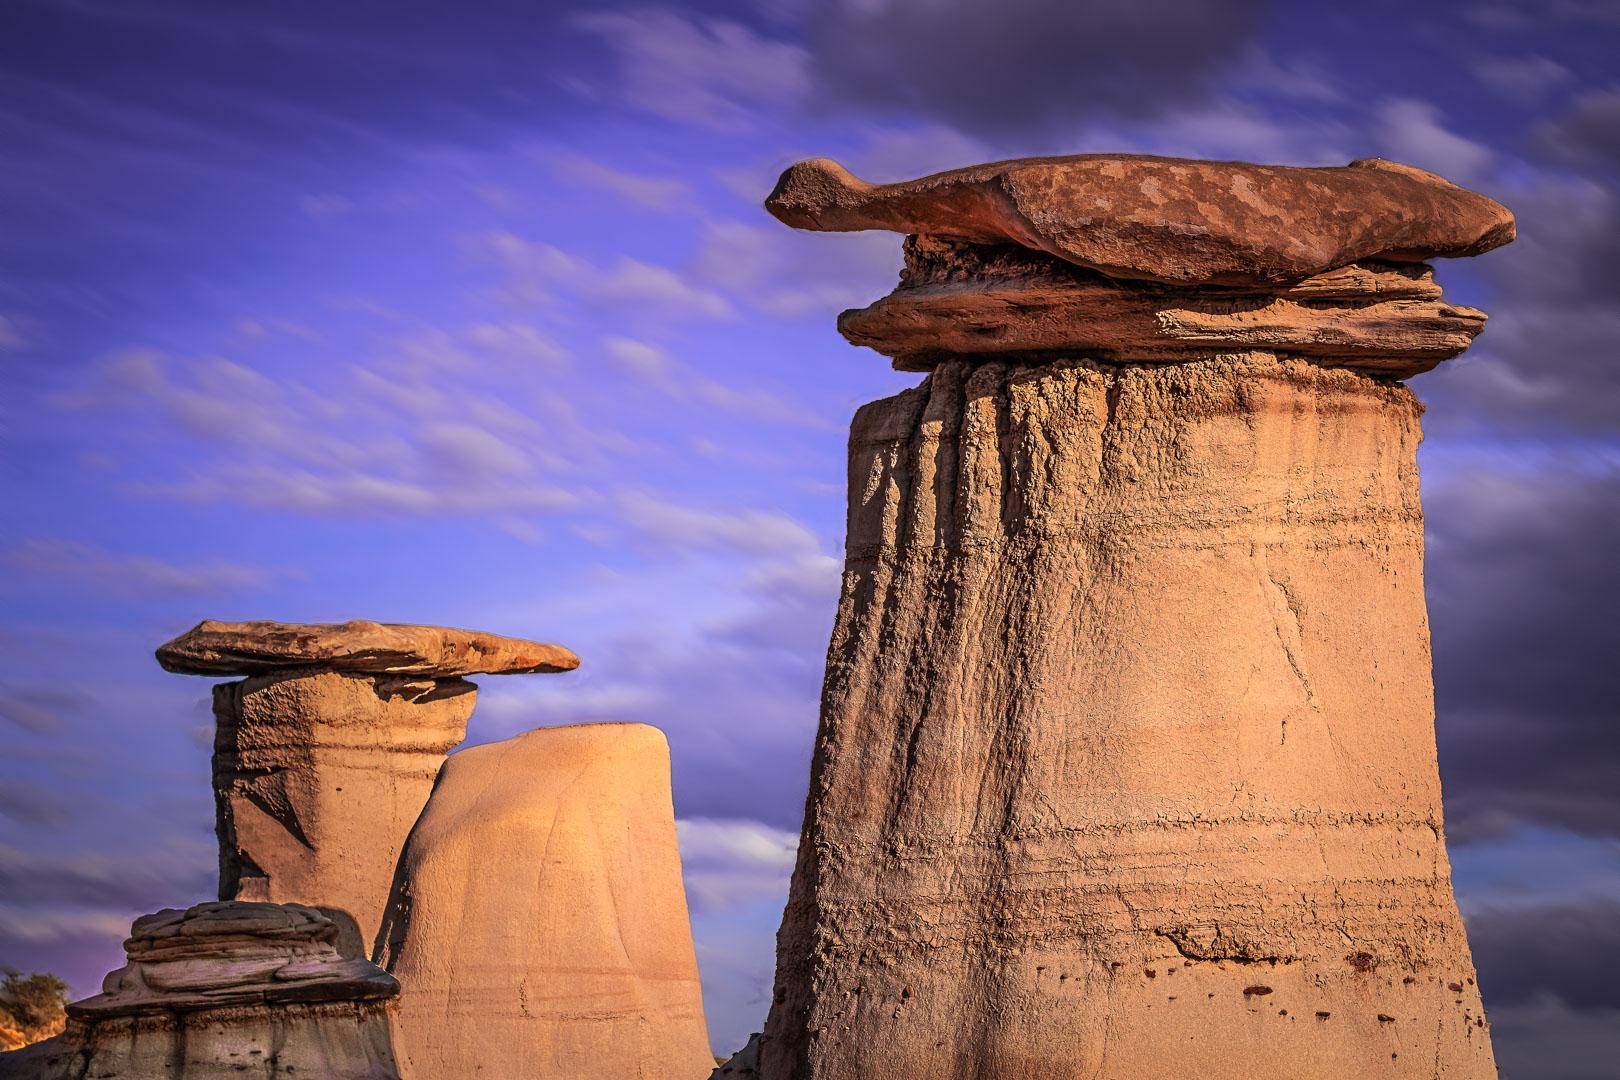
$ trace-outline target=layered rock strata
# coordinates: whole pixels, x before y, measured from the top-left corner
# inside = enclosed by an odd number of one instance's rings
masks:
[[[339,1080],[396,1080],[389,1040],[387,1006],[400,988],[392,977],[367,961],[342,958],[335,948],[338,926],[317,911],[300,906],[251,903],[207,903],[182,911],[170,909],[136,920],[125,946],[128,964],[106,977],[103,994],[69,1005],[69,1029],[61,1036],[0,1061],[0,1075],[18,1080],[80,1080],[115,1076],[132,1080],[190,1080],[332,1078]]]
[[[1314,170],[1279,170],[1270,209],[1337,266],[1296,261],[1293,279],[1242,286],[1242,259],[1208,269],[1209,236],[1241,253],[1242,171],[1190,191],[1158,188],[1164,226],[1114,260],[1183,286],[1104,277],[1051,256],[1123,232],[1050,173],[1036,220],[1064,243],[1040,252],[962,241],[962,221],[989,210],[913,203],[899,226],[939,234],[912,240],[906,280],[885,305],[844,316],[844,329],[931,373],[921,386],[859,410],[850,437],[848,549],[799,857],[779,939],[775,995],[758,1051],[764,1080],[1079,1078],[1494,1077],[1488,1027],[1449,879],[1436,760],[1416,452],[1421,405],[1398,379],[1438,358],[1415,350],[1381,365],[1348,334],[1310,349],[1269,321],[1241,340],[1166,348],[1166,310],[1231,304],[1237,287],[1302,307],[1284,325],[1357,323],[1378,341],[1432,334],[1438,294],[1425,268],[1392,264],[1511,236],[1511,216],[1477,195],[1434,189],[1453,205],[1483,207],[1472,226],[1368,213],[1360,246],[1323,235],[1345,206]],[[980,299],[1001,290],[1038,298],[987,312]],[[951,296],[918,315],[916,288]],[[1446,345],[1459,352],[1478,323],[1467,318]],[[1128,167],[1121,206],[1147,187]],[[1432,305],[1366,314],[1382,303]],[[1019,176],[1021,162],[982,168]],[[1017,347],[981,348],[996,333]]]
[[[669,1080],[707,1077],[715,1062],[709,1051],[675,834],[667,744],[658,729],[637,724],[597,724],[536,730],[501,743],[471,747],[452,757],[406,846],[384,934],[383,961],[405,986],[395,1038],[402,1074],[420,1080],[454,1076],[542,1076],[559,1080],[604,1076]]]
[[[233,624],[206,622],[157,651],[168,670],[198,674],[251,676],[214,687],[216,732],[213,768],[222,898],[301,903],[320,908],[339,924],[344,955],[370,957],[405,838],[421,812],[448,752],[464,740],[477,689],[464,674],[570,670],[579,663],[570,651],[556,646],[460,630],[357,622],[333,626],[257,622]]]

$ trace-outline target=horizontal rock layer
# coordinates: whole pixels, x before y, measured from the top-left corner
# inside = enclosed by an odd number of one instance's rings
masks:
[[[1514,239],[1514,217],[1504,206],[1423,170],[1374,158],[1341,167],[1306,168],[1101,154],[1012,160],[972,166],[899,183],[876,185],[858,179],[830,159],[807,160],[788,168],[765,204],[770,213],[796,228],[837,231],[880,229],[961,239],[985,244],[1014,243],[1117,278],[1193,284],[1286,284],[1355,262],[1375,259],[1404,262],[1478,254]]]
[[[1314,358],[1336,365],[1407,378],[1464,352],[1486,322],[1484,312],[1443,302],[1429,266],[1358,263],[1271,290],[1254,287],[1196,288],[1116,281],[1039,253],[1009,246],[991,247],[912,236],[906,244],[907,264],[899,289],[866,308],[843,312],[838,327],[847,340],[892,357],[898,370],[924,371],[953,356],[1001,357],[1078,354],[1111,361],[1177,362],[1237,351],[1260,350]]]
[[[2,1080],[84,1080],[115,1077],[130,1080],[296,1080],[319,1077],[329,1080],[398,1080],[389,1039],[387,1005],[400,989],[394,978],[368,962],[342,958],[334,947],[338,928],[317,911],[295,905],[208,902],[183,911],[171,909],[137,919],[125,946],[128,964],[106,977],[103,994],[70,1005],[68,1027],[62,1035],[15,1054],[0,1055]]]
[[[102,994],[69,1005],[69,1017],[94,1018],[266,1003],[370,1000],[395,996],[400,988],[394,978],[367,961],[343,958],[336,949],[338,927],[320,912],[300,905],[214,901],[183,910],[169,909],[136,920],[125,946],[127,966],[106,976]]]
[[[441,678],[481,674],[553,673],[574,670],[580,659],[562,646],[452,628],[356,621],[339,624],[301,624],[264,621],[228,623],[209,620],[157,649],[157,660],[167,670],[183,674],[241,676],[308,667],[376,674],[414,675]]]

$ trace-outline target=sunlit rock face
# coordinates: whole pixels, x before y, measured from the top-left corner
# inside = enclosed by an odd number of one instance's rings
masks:
[[[1366,342],[1422,339],[1446,319],[1426,268],[1408,265],[1435,250],[1391,249],[1374,212],[1362,247],[1315,244],[1345,266],[1301,262],[1290,280],[1225,268],[1220,285],[1189,271],[1175,287],[1061,267],[1050,249],[1023,254],[961,228],[990,214],[978,202],[887,223],[920,233],[896,295],[841,322],[851,339],[879,337],[900,366],[932,371],[921,386],[859,410],[851,432],[846,573],[831,647],[802,845],[781,932],[773,1004],[757,1051],[764,1080],[1007,1078],[1495,1077],[1490,1040],[1446,861],[1436,760],[1416,452],[1421,406],[1398,378],[1439,360],[1370,364]],[[1299,319],[1341,321],[1303,346],[1272,321],[1233,343],[1165,347],[1163,310],[1200,310],[1219,320],[1282,299]],[[1481,228],[1434,227],[1428,238],[1451,255],[1511,238],[1511,216],[1470,194]],[[1041,204],[1044,231],[1077,250],[1109,231],[1054,195]],[[1188,219],[1120,255],[1134,267],[1177,266],[1177,238],[1226,226]],[[1035,300],[986,317],[985,294],[1020,290]],[[955,333],[977,318],[983,338],[1028,346],[976,349]],[[1294,216],[1306,233],[1333,213],[1307,205]],[[1313,188],[1285,177],[1272,189],[1309,202]],[[1462,351],[1483,317],[1457,316],[1473,326],[1437,350]],[[955,181],[912,183],[935,194]]]
[[[397,1080],[388,1033],[388,1004],[400,989],[394,979],[368,961],[344,958],[336,950],[338,927],[318,911],[296,905],[220,902],[161,912],[136,920],[126,945],[127,964],[107,977],[102,995],[68,1005],[69,1025],[64,1035],[0,1059],[0,1076],[13,1080],[87,1080],[102,1077],[147,1080],[294,1080],[305,1076],[338,1080]]]
[[[465,1076],[701,1080],[712,1068],[675,833],[667,742],[657,729],[639,724],[595,724],[535,730],[507,741],[464,749],[449,760],[401,858],[397,887],[384,928],[381,961],[404,985],[394,1044],[403,1076],[420,1080]]]

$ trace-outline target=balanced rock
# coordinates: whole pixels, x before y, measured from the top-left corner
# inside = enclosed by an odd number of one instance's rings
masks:
[[[1340,321],[1381,303],[1434,303],[1427,268],[1368,262],[1479,250],[1511,236],[1511,219],[1485,212],[1465,228],[1456,214],[1483,199],[1402,169],[1296,170],[1126,160],[1112,209],[1089,182],[1065,182],[1062,161],[969,169],[831,220],[845,225],[880,219],[919,232],[892,314],[846,317],[932,368],[923,385],[859,410],[851,432],[846,573],[829,658],[804,831],[778,945],[775,993],[758,1053],[763,1080],[1137,1078],[1495,1077],[1488,1027],[1449,877],[1436,758],[1416,452],[1421,404],[1394,376],[1415,369],[1353,362],[1360,352],[1300,348],[1301,313],[1274,307],[1242,338],[1164,357],[1151,327],[1192,297],[1238,313],[1281,300],[1311,310],[1347,299]],[[1013,221],[1007,195],[1040,230],[969,233],[962,221]],[[1051,302],[987,306],[979,296],[1028,284]],[[1308,254],[1290,257],[1272,218],[1303,234]],[[1184,262],[1174,248],[1182,236],[1220,239]],[[908,288],[955,290],[936,307],[913,303]],[[1163,229],[1140,229],[1145,199],[1160,201]],[[1093,237],[1121,238],[1107,257],[1085,254]],[[1341,235],[1325,226],[1347,214],[1359,225]],[[999,335],[1019,344],[1001,351],[976,344]],[[1267,211],[1253,221],[1234,208],[1252,201]]]
[[[300,1077],[376,1080],[396,1078],[385,1010],[400,988],[392,977],[368,961],[342,958],[335,948],[339,928],[319,912],[302,906],[253,903],[206,903],[183,911],[170,909],[136,920],[125,946],[128,964],[106,977],[103,994],[68,1005],[69,1023],[63,1035],[16,1054],[0,1056],[0,1076],[22,1080],[82,1080],[94,1077],[120,1077],[129,1080],[295,1080]]]
[[[259,621],[227,623],[208,620],[157,649],[157,659],[166,670],[184,674],[238,676],[262,674],[313,667],[325,670],[445,678],[471,675],[564,672],[579,667],[578,656],[560,646],[453,628],[354,621],[341,624],[300,624]]]
[[[216,733],[213,766],[222,899],[291,902],[319,907],[339,924],[344,955],[370,957],[405,838],[419,815],[449,750],[463,741],[478,689],[461,674],[570,670],[579,660],[565,648],[468,631],[359,622],[330,626],[260,622],[230,624],[206,622],[157,651],[167,669],[196,674],[247,674],[247,679],[214,687]]]
[[[1358,160],[1345,167],[1306,168],[1111,154],[1009,160],[953,170],[901,183],[870,185],[827,158],[803,162],[788,168],[765,204],[770,213],[795,228],[829,231],[874,229],[957,238],[982,244],[1016,244],[1119,279],[1145,279],[1184,284],[1281,285],[1364,260],[1407,262],[1479,254],[1514,239],[1514,217],[1502,205],[1418,168],[1381,159]]]
[[[705,1078],[712,1070],[674,827],[667,744],[658,729],[637,724],[596,724],[536,730],[501,743],[469,747],[450,758],[401,858],[399,882],[384,930],[383,963],[405,986],[394,1040],[403,1075],[421,1080],[465,1076],[575,1078],[616,1077],[672,1080]]]

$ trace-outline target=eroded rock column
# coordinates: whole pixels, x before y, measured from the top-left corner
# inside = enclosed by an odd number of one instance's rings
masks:
[[[1465,349],[1484,315],[1444,304],[1421,258],[1480,251],[1512,238],[1507,211],[1430,175],[1384,162],[1312,171],[1126,157],[1009,162],[884,188],[864,184],[826,162],[795,166],[766,205],[790,223],[810,228],[895,228],[916,233],[899,290],[840,323],[847,335],[929,375],[920,387],[862,408],[851,430],[847,556],[798,864],[779,940],[775,994],[758,1055],[765,1080],[964,1078],[1494,1077],[1488,1029],[1448,874],[1436,757],[1416,454],[1421,406],[1400,380]]]
[[[334,626],[269,623],[205,623],[158,650],[159,661],[170,670],[194,674],[249,676],[214,688],[216,731],[214,769],[221,898],[308,904],[325,912],[339,926],[341,951],[352,958],[371,956],[403,843],[425,804],[447,753],[464,739],[477,691],[465,674],[571,670],[579,661],[562,647],[458,630],[357,622]]]

